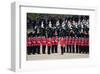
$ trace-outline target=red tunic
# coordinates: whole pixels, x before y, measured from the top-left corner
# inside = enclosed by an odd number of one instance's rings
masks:
[[[68,45],[68,38],[66,38],[66,45]]]
[[[75,38],[75,44],[78,45],[78,38]]]
[[[38,38],[36,40],[37,44],[36,42],[37,46],[40,46],[41,45],[41,41],[40,40],[42,39]]]
[[[83,46],[86,46],[86,38],[84,38],[84,41]]]
[[[65,47],[65,44],[66,42],[64,38],[61,38],[60,41],[60,45],[63,47]]]
[[[69,38],[68,41],[68,45],[71,45],[72,41],[71,42],[72,38]]]
[[[46,44],[46,38],[42,38],[41,41],[41,43],[44,47]]]
[[[80,43],[82,43],[79,45],[84,46],[84,38],[82,38]]]
[[[78,44],[80,47],[81,43],[81,38],[78,38]]]
[[[86,38],[84,38],[84,46],[86,46]]]
[[[89,46],[89,39],[87,37],[86,42],[86,46]]]
[[[74,45],[75,43],[75,38],[72,38],[71,41],[71,45]]]
[[[50,38],[47,38],[47,46],[52,46],[52,43]]]
[[[32,46],[36,46],[36,38],[32,38]]]
[[[32,43],[31,38],[28,38],[27,41],[27,46],[32,46]]]
[[[58,37],[55,37],[54,45],[58,45]]]
[[[52,45],[55,45],[55,38],[53,36],[51,40]]]

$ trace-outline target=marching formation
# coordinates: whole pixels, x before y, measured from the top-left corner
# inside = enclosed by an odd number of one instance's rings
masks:
[[[40,51],[41,50],[40,47],[42,47],[42,54],[47,54],[45,53],[49,54],[54,53],[58,53],[58,49],[61,49],[61,54],[66,53],[89,53],[89,42],[88,38],[77,38],[71,37],[67,38],[69,37],[63,38],[62,36],[61,38],[55,37],[49,38],[41,37],[43,38],[37,37],[39,38],[34,37],[32,38],[28,38],[27,41],[27,52],[28,50],[27,54],[41,54]],[[58,48],[58,46],[59,44],[61,48]],[[46,51],[47,49],[47,53]]]
[[[33,55],[38,54],[46,54],[61,53],[63,55],[65,53],[74,53],[89,54],[89,16],[69,16],[66,18],[67,17],[60,18],[56,16],[55,17],[53,16],[47,15],[43,15],[42,18],[43,19],[34,20],[30,20],[28,17],[27,22],[27,53],[28,55],[33,54]],[[44,16],[46,17],[43,18],[43,16]]]

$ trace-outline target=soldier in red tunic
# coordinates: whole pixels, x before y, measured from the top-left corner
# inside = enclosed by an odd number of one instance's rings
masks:
[[[89,38],[87,38],[87,53],[89,53]]]
[[[54,53],[55,47],[54,49],[55,45],[55,38],[53,36],[51,40],[52,46],[52,53]]]
[[[56,54],[58,51],[58,37],[55,37],[54,44],[54,48]]]
[[[69,49],[69,53],[71,53],[71,46],[72,40],[71,35],[68,40]]]
[[[82,49],[81,44],[82,38],[80,37],[78,40],[79,52],[80,54]]]
[[[80,47],[81,45],[80,53],[84,53],[84,38],[81,38],[81,42]]]
[[[51,46],[52,48],[51,38],[47,38],[47,44],[48,54],[51,54]]]
[[[29,56],[32,52],[32,42],[30,36],[27,40],[27,53]]]
[[[42,48],[42,53],[45,54],[46,52],[45,53],[46,49],[46,38],[44,37],[43,36],[41,40]]]
[[[86,53],[89,53],[89,38],[86,38],[86,51],[85,49]]]
[[[83,53],[86,53],[86,48],[87,50],[86,45],[86,38],[84,38],[84,43],[83,44],[84,48]]]
[[[84,38],[84,51],[82,52],[86,53],[86,48],[87,50],[86,45],[86,38]]]
[[[62,37],[61,37],[60,41],[61,51],[62,56],[65,50],[65,42],[66,42],[64,38]]]
[[[76,51],[77,54],[79,52],[79,48],[78,41],[79,40],[77,36],[75,39]]]
[[[75,38],[73,36],[71,42],[72,49],[72,53],[75,53],[75,47],[74,49],[75,43]]]
[[[36,37],[32,38],[32,54],[35,54],[36,52],[36,38],[34,38]]]
[[[39,36],[36,40],[37,44],[36,42],[37,46],[36,52],[39,54],[40,54],[40,50],[41,42],[41,38]]]
[[[69,51],[67,50],[69,49],[68,46],[68,37],[66,37],[65,41],[66,39],[66,46],[65,50],[68,54]]]

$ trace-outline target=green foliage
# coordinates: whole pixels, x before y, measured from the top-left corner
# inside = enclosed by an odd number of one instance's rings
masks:
[[[29,18],[31,20],[36,20],[41,17],[40,14],[34,13],[27,13],[27,18]]]

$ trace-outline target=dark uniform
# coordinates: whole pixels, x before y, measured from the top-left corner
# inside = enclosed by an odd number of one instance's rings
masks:
[[[82,49],[81,44],[82,38],[79,38],[78,40],[79,52],[80,54]]]
[[[46,49],[46,38],[44,36],[41,40],[42,48],[42,53],[45,54],[46,52],[45,53]]]
[[[58,51],[58,37],[55,37],[54,42],[54,50],[56,54]]]
[[[55,48],[54,50],[55,44],[55,38],[53,36],[51,40],[52,44],[52,53],[54,53],[54,52]]]
[[[71,44],[72,40],[71,42],[72,38],[70,36],[68,40],[68,41],[69,53],[71,53],[72,49],[71,48]]]
[[[28,39],[29,37],[33,37],[33,33],[31,32],[27,34]]]
[[[40,28],[40,36],[42,37],[46,37],[46,29],[44,28]]]
[[[85,52],[88,53],[89,53],[89,38],[86,38],[85,41]]]
[[[40,29],[41,30],[39,27],[36,29],[36,34],[35,32],[36,37],[40,37],[41,35]]]
[[[31,38],[28,38],[27,41],[27,53],[29,56],[32,52],[32,43]]]
[[[71,42],[72,49],[72,53],[75,53],[75,39],[76,38],[72,37]]]
[[[36,37],[32,38],[32,54],[36,54],[36,47],[37,49],[36,42]]]
[[[39,54],[40,54],[40,50],[41,42],[41,38],[39,37],[35,40],[37,40],[37,49],[36,50],[38,51],[35,51]]]
[[[80,46],[81,46],[80,52],[83,53],[84,53],[84,48],[85,50],[84,45],[84,38],[81,38],[81,42]]]
[[[62,56],[65,50],[65,44],[66,42],[64,38],[62,37],[60,40],[61,52]]]
[[[68,37],[66,37],[66,47],[65,51],[68,53],[69,52],[68,49],[69,49],[68,46]]]
[[[47,38],[47,42],[48,54],[51,54],[51,46],[52,48],[51,38]]]
[[[78,42],[79,40],[77,36],[75,39],[76,51],[77,54],[79,51],[79,47]]]
[[[53,35],[53,29],[49,27],[48,26],[47,33],[48,37],[52,37]]]
[[[75,34],[73,30],[70,30],[69,36],[74,37],[75,37]]]

